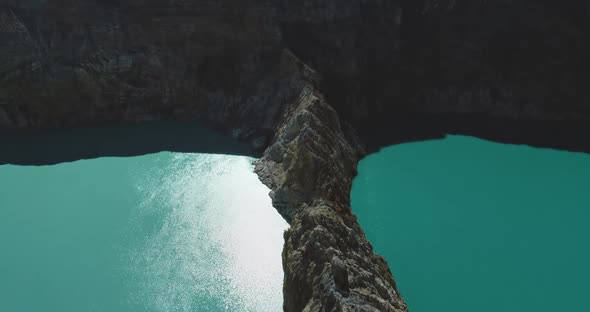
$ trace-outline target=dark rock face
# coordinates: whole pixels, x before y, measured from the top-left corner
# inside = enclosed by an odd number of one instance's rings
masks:
[[[508,1],[430,0],[406,1],[365,1],[356,17],[327,22],[323,20],[301,21],[284,24],[284,40],[295,54],[325,77],[321,88],[327,100],[339,113],[342,118],[351,122],[372,150],[383,145],[409,139],[442,135],[449,131],[483,135],[490,138],[564,148],[590,150],[590,146],[581,140],[565,144],[557,137],[538,140],[534,134],[518,137],[500,133],[506,131],[504,124],[516,120],[519,125],[528,124],[519,131],[512,131],[515,135],[532,127],[539,131],[548,128],[559,128],[561,132],[576,133],[587,124],[590,113],[590,98],[586,75],[590,69],[590,25],[589,2],[575,0],[562,2],[526,0]]]
[[[41,1],[2,1],[0,7],[0,65],[0,125],[11,127],[67,126],[108,121],[139,121],[155,119],[198,119],[233,133],[237,138],[247,138],[264,146],[274,131],[276,120],[286,99],[295,96],[301,84],[298,74],[284,62],[283,52],[266,20],[273,15],[265,6],[247,5],[240,1],[72,1],[61,0]]]
[[[407,311],[385,260],[373,252],[350,209],[349,194],[359,158],[384,145],[457,133],[470,134],[496,140],[590,152],[590,99],[586,74],[590,71],[590,1],[506,0],[489,1],[459,0],[312,0],[308,1],[262,0],[247,1],[229,0],[0,0],[0,128],[68,127],[109,122],[139,122],[147,120],[197,120],[246,141],[265,152],[255,167],[262,181],[271,188],[273,204],[292,226],[285,234],[283,261],[285,272],[285,311]]]

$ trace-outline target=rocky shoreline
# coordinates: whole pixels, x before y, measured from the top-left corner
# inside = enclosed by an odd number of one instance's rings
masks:
[[[389,144],[440,137],[448,133],[468,134],[505,142],[590,152],[590,93],[586,92],[590,58],[590,2],[577,0],[561,3],[535,0],[489,1],[454,0],[390,1],[368,0],[291,1],[279,0],[236,1],[90,0],[0,0],[0,128],[67,128],[111,122],[132,123],[153,120],[196,120],[252,145],[264,154],[255,167],[260,178],[271,190],[272,203],[290,224],[283,251],[285,311],[407,311],[386,261],[374,253],[350,208],[350,190],[358,161],[367,154]]]

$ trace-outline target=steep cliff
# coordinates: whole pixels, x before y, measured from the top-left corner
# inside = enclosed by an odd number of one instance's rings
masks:
[[[303,1],[269,0],[242,1],[234,0],[0,0],[0,128],[68,127],[109,122],[139,122],[147,120],[198,120],[265,151],[255,168],[262,181],[270,187],[274,206],[292,225],[285,235],[283,262],[285,273],[285,311],[407,311],[385,260],[374,254],[350,209],[349,195],[358,160],[379,147],[397,142],[443,136],[447,133],[470,134],[507,142],[522,143],[590,152],[590,95],[586,91],[590,60],[590,3],[586,1],[505,0],[489,1],[457,0],[315,0]]]
[[[590,147],[580,132],[587,135],[590,112],[590,94],[585,91],[588,85],[586,74],[590,71],[590,3],[585,0],[553,1],[518,0],[474,1],[461,0],[409,0],[405,1],[364,1],[354,18],[331,20],[312,19],[283,24],[284,41],[295,54],[325,77],[321,89],[327,100],[339,113],[342,119],[350,121],[371,150],[400,141],[440,136],[448,132],[472,134],[503,141],[589,151]]]

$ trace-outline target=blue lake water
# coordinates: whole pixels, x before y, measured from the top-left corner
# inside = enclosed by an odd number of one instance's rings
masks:
[[[247,157],[204,154],[186,154],[164,152],[137,157],[119,158],[108,157],[40,167],[0,165],[0,311],[22,312],[37,311],[81,312],[86,311],[282,311],[282,274],[281,260],[284,231],[288,226],[272,206],[267,189],[253,172],[252,159]]]
[[[587,297],[590,288],[590,155],[512,145],[499,144],[468,137],[451,136],[443,140],[404,144],[386,148],[360,162],[358,176],[354,181],[351,199],[353,209],[377,253],[386,257],[402,294],[412,312],[452,311],[457,312],[517,312],[590,311]]]

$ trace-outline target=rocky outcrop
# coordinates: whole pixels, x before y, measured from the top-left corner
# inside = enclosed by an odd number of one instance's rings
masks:
[[[273,204],[292,226],[285,234],[285,247],[283,253],[283,262],[285,270],[285,311],[407,311],[384,259],[374,253],[351,211],[349,201],[352,178],[356,173],[356,164],[364,151],[351,136],[347,138],[336,113],[325,101],[322,95],[310,86],[303,90],[300,96],[290,104],[278,129],[274,141],[256,165],[256,170],[262,181],[270,187]]]
[[[255,168],[262,181],[271,188],[273,204],[291,225],[284,238],[285,311],[407,311],[386,262],[373,252],[350,209],[349,194],[358,159],[384,145],[457,133],[471,134],[502,141],[545,146],[590,152],[590,93],[586,92],[586,75],[590,69],[590,10],[589,1],[508,0],[486,1],[460,0],[315,0],[303,1],[269,0],[240,1],[234,0],[0,0],[0,128],[70,127],[109,122],[139,122],[149,120],[196,120],[254,145],[264,153]]]

